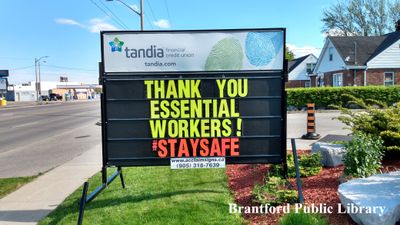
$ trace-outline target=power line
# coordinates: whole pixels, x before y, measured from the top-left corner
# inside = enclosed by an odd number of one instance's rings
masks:
[[[172,21],[170,16],[169,9],[167,2],[167,0],[164,0],[165,5],[167,13],[168,18],[171,26],[172,28]]]
[[[29,66],[19,67],[17,68],[9,69],[10,71],[21,70],[27,69],[35,66],[33,65]]]
[[[98,74],[84,73],[68,73],[58,72],[60,73],[41,71],[41,75],[52,76],[66,76],[70,77],[77,76],[81,77],[82,76],[89,76],[94,77],[92,76],[96,77],[97,75]]]
[[[108,8],[106,4],[101,1],[103,0],[97,0],[114,16],[114,17],[125,26],[125,29],[129,29],[127,25],[116,15],[114,14],[112,10]]]
[[[145,23],[147,21],[150,25],[152,28],[153,29],[154,29],[153,22],[152,24],[146,13],[144,13],[144,15],[146,19]]]
[[[146,18],[146,22],[147,20],[148,22],[152,28],[153,30],[154,28],[153,24],[147,15],[147,13],[140,12],[143,13],[145,18]],[[154,15],[153,16],[154,18]]]
[[[41,66],[56,68],[60,69],[71,70],[77,70],[86,71],[95,72],[98,70],[92,69],[79,68],[73,67],[69,67],[54,65],[45,64],[41,64]]]
[[[102,5],[104,6],[111,12],[111,15],[108,13],[102,8],[92,0],[91,0],[93,4],[94,4],[103,12],[115,22],[120,25],[123,29],[129,29],[127,25],[123,23],[123,21],[116,16],[105,4],[100,1],[102,0],[99,0]]]
[[[115,19],[113,18],[115,17],[110,16],[109,13],[108,13],[95,2],[92,0],[90,0],[93,4],[105,14],[113,20],[123,28],[125,29],[129,29],[127,27],[120,23]]]
[[[155,16],[155,14],[152,8],[149,0],[146,0],[148,1],[144,1],[146,2],[150,9],[150,11],[154,20],[154,21],[158,21],[157,20]]]
[[[0,56],[0,58],[4,59],[17,60],[22,60],[29,61],[27,60],[31,61],[34,59],[30,58],[27,58],[13,57],[4,56]]]

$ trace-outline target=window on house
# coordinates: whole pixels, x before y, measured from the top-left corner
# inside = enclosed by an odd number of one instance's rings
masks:
[[[384,75],[384,85],[387,86],[393,86],[394,84],[394,72],[385,72]]]
[[[306,88],[311,87],[311,81],[305,81],[305,86]]]
[[[324,79],[324,73],[319,73],[318,76],[317,82],[317,86],[321,87],[325,86]]]
[[[329,61],[332,61],[333,59],[333,47],[329,47],[329,51],[328,49],[329,55]]]
[[[335,73],[337,74],[333,74],[333,81],[332,86],[336,87],[337,86],[343,86],[343,74],[341,73]]]
[[[309,63],[305,64],[307,65],[307,73],[310,74],[312,73],[314,68],[316,64],[314,63]]]

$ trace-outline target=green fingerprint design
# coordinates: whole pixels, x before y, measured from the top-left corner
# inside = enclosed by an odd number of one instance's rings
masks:
[[[205,70],[238,70],[242,69],[243,61],[243,50],[240,43],[237,39],[233,38],[224,38],[214,45],[206,61],[205,66]]]

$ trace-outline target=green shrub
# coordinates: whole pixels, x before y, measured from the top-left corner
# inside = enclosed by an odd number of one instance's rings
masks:
[[[329,224],[325,218],[318,214],[309,214],[302,212],[297,213],[292,211],[284,216],[279,220],[279,225],[329,225]]]
[[[256,185],[252,191],[252,195],[255,202],[262,204],[268,204],[274,206],[279,205],[283,203],[294,203],[298,200],[297,196],[297,192],[294,190],[289,190],[287,187],[289,182],[279,177],[274,177],[272,176],[267,178],[264,185]]]
[[[303,177],[307,177],[316,175],[322,170],[321,157],[320,153],[313,153],[315,154],[305,155],[301,155],[298,160],[299,162],[299,166],[300,176]],[[294,158],[292,154],[289,154],[287,157],[288,173],[288,177],[291,178],[296,177],[296,174],[294,162]],[[271,174],[283,177],[283,169],[282,165],[281,165],[276,164],[271,166]]]
[[[364,133],[372,136],[379,137],[383,140],[383,145],[385,146],[385,150],[390,151],[400,151],[400,102],[388,107],[386,103],[373,100],[363,100],[350,95],[344,95],[349,99],[349,103],[356,104],[365,109],[363,112],[355,112],[339,106],[335,106],[341,110],[342,115],[336,118],[345,124],[351,129],[353,133]]]
[[[381,86],[376,86],[356,87],[350,86],[352,87],[326,87],[304,88],[297,88],[287,89],[287,106],[306,107],[306,103],[315,103],[317,107],[328,107],[331,105],[337,105],[345,107],[349,106],[348,105],[348,99],[343,94],[351,95],[364,100],[368,99],[372,99],[384,102],[389,105],[394,103],[400,101],[400,86],[393,86],[389,87]]]
[[[382,140],[379,138],[361,133],[358,133],[353,136],[353,140],[345,144],[347,151],[344,157],[344,163],[345,167],[344,174],[348,176],[357,177],[366,177],[375,174],[378,169],[380,168],[383,155],[382,150],[383,149]]]

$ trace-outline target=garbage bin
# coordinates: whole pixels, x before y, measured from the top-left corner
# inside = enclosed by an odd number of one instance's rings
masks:
[[[7,105],[7,101],[5,99],[1,99],[0,102],[0,106],[6,106]]]

